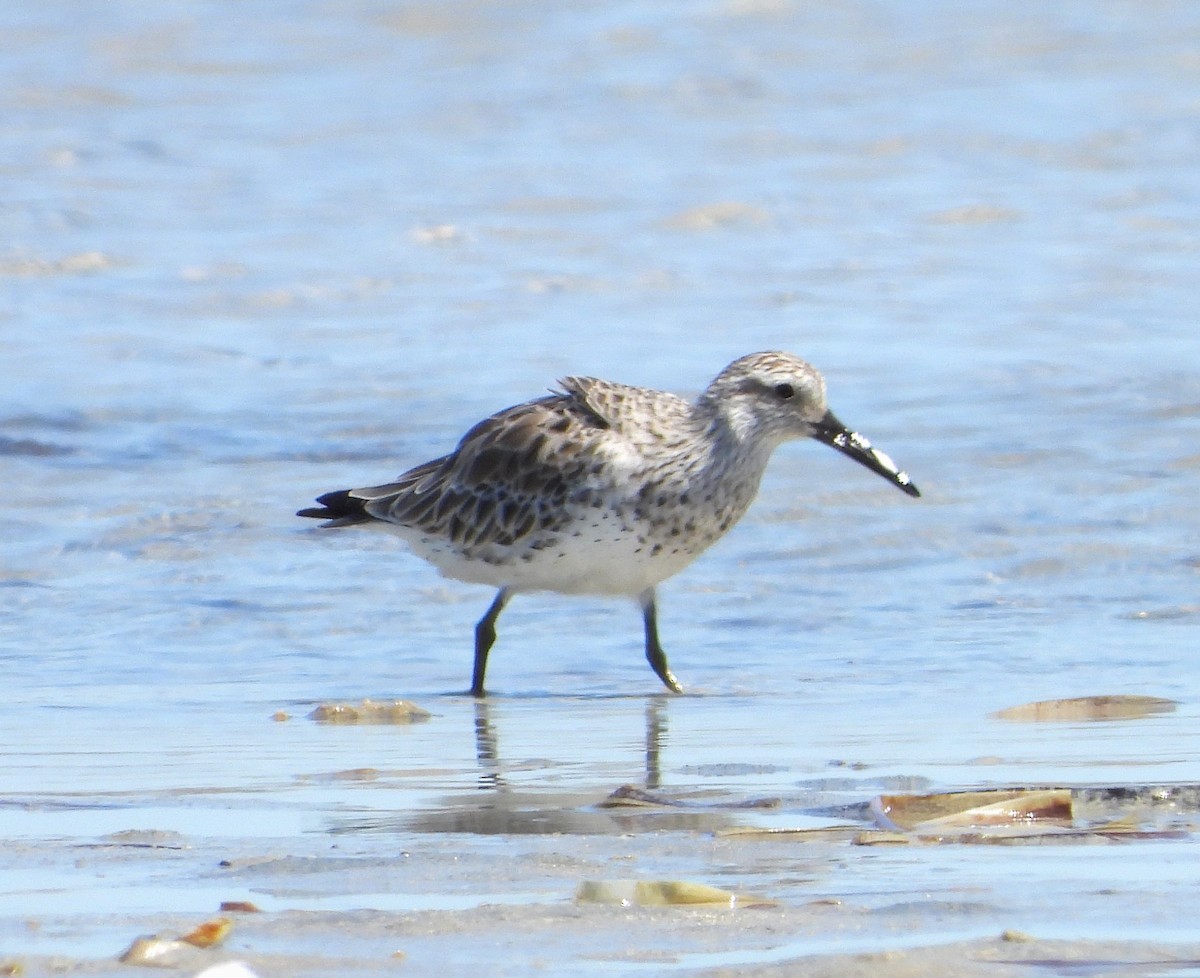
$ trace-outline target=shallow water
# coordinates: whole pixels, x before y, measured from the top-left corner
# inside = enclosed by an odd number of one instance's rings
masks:
[[[136,935],[247,897],[269,911],[229,951],[293,973],[339,973],[377,959],[371,920],[336,921],[350,907],[389,913],[412,970],[478,966],[507,931],[503,971],[574,973],[629,967],[701,970],[993,935],[1016,926],[1045,938],[1193,941],[1188,901],[1197,879],[1190,839],[1102,847],[852,847],[721,840],[720,827],[816,825],[896,784],[924,791],[1007,784],[1174,785],[1200,783],[1196,670],[1200,397],[1197,274],[1199,10],[1187,2],[939,5],[755,2],[643,4],[208,4],[14,4],[0,11],[3,203],[0,449],[9,489],[0,574],[0,655],[9,700],[0,717],[0,949],[36,970],[54,954],[109,961]],[[915,502],[815,443],[781,448],[753,511],[726,541],[662,589],[662,637],[688,696],[666,698],[641,656],[637,609],[617,603],[522,597],[503,616],[484,706],[467,699],[471,629],[491,596],[442,579],[384,535],[319,532],[291,515],[321,490],[380,481],[446,450],[473,421],[578,372],[691,393],[736,355],[768,347],[794,350],[826,372],[832,407],[908,470],[925,495]],[[740,922],[670,938],[670,913],[586,915],[570,902],[582,877],[694,878],[778,899],[794,943]],[[1179,700],[1175,713],[1107,723],[1006,725],[988,714],[1029,700],[1126,692]],[[412,727],[332,727],[303,719],[314,703],[367,698],[415,699],[434,716]],[[596,807],[626,782],[703,804],[639,814]],[[837,898],[864,915],[851,926],[793,919],[812,901]],[[560,939],[515,914],[532,905],[566,929]],[[1195,812],[1165,811],[1149,820],[1191,831]],[[405,877],[400,851],[429,859]]]

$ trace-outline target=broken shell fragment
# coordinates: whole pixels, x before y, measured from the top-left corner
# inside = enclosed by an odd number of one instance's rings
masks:
[[[224,941],[232,927],[232,921],[222,917],[204,922],[182,937],[164,937],[160,935],[144,935],[136,938],[118,958],[121,963],[134,965],[169,968],[179,966],[191,960],[197,949],[214,947]]]
[[[1067,789],[1030,789],[1020,788],[954,792],[910,796],[896,795],[880,795],[871,801],[870,810],[880,828],[891,831],[916,829],[963,828],[985,825],[1008,825],[1033,821],[1050,821],[1070,825],[1073,816],[1071,792]]]
[[[649,881],[583,881],[577,889],[575,898],[578,902],[642,907],[681,906],[714,906],[737,907],[774,905],[772,901],[733,892],[701,883],[669,880]]]
[[[913,839],[902,832],[896,831],[871,830],[861,832],[852,838],[852,844],[860,846],[891,845],[907,845],[912,843]]]
[[[183,962],[187,957],[195,952],[194,946],[176,938],[164,938],[157,935],[144,935],[135,939],[131,944],[118,958],[119,963],[141,966],[164,967],[173,967]]]
[[[861,826],[856,824],[843,824],[826,826],[799,828],[776,827],[737,826],[716,829],[713,835],[718,838],[769,839],[775,838],[801,842],[838,842],[850,840],[861,831]]]
[[[188,933],[182,936],[181,940],[195,947],[204,948],[212,947],[223,942],[231,931],[233,924],[229,918],[219,917],[201,924]]]
[[[1159,697],[1139,695],[1098,695],[1074,698],[1040,701],[1002,709],[991,714],[991,718],[1014,722],[1064,722],[1097,721],[1140,718],[1156,714],[1173,712],[1178,705],[1177,701]]]
[[[616,789],[597,805],[602,808],[622,808],[626,807],[643,808],[656,808],[677,806],[680,804],[665,797],[637,787],[633,785],[626,784]]]
[[[259,913],[263,911],[253,902],[236,900],[237,901],[222,901],[218,909],[222,912],[253,913]]]
[[[424,721],[430,719],[431,713],[409,701],[401,700],[378,702],[365,699],[359,704],[321,704],[308,714],[309,719],[319,722],[337,724],[406,724]]]

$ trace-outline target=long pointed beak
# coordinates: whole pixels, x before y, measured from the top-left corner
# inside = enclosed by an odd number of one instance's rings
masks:
[[[906,472],[900,471],[890,457],[873,447],[865,437],[848,429],[830,410],[817,425],[813,435],[815,439],[834,448],[859,463],[882,476],[912,497],[919,497],[921,492],[912,484]]]

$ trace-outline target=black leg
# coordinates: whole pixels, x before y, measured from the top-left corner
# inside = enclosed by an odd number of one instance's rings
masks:
[[[645,655],[651,667],[664,684],[674,693],[683,693],[682,687],[669,669],[666,656],[660,645],[657,629],[656,595],[652,588],[641,594],[640,601],[643,612],[645,631]]]
[[[484,680],[488,654],[496,638],[495,623],[511,596],[508,588],[502,588],[485,614],[477,624],[475,632],[475,652],[472,685],[470,691],[476,697],[484,696]]]

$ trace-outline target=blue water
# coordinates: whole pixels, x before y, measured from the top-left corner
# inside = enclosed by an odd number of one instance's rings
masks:
[[[182,1],[162,4],[53,2],[0,10],[0,147],[6,190],[0,210],[0,458],[8,489],[0,574],[0,657],[7,697],[0,719],[0,828],[21,844],[71,847],[134,826],[212,837],[300,839],[345,827],[347,805],[373,825],[401,810],[443,811],[447,794],[494,786],[473,703],[451,695],[469,684],[471,630],[491,595],[444,580],[383,535],[319,532],[291,515],[322,490],[379,482],[449,449],[468,425],[575,372],[694,393],[733,357],[758,349],[791,349],[826,372],[833,409],[906,468],[924,495],[915,502],[816,443],[781,448],[751,514],[717,549],[663,588],[661,627],[673,669],[694,696],[665,704],[641,654],[637,609],[617,603],[521,598],[505,613],[490,668],[489,727],[525,791],[595,790],[645,780],[653,726],[664,787],[710,787],[697,765],[750,764],[718,787],[734,797],[781,793],[841,762],[954,788],[983,783],[1151,784],[1200,782],[1196,669],[1200,380],[1196,91],[1200,9],[1189,3],[942,4],[636,3],[226,4]],[[1176,713],[1130,723],[1020,727],[987,720],[990,711],[1034,699],[1122,692],[1176,698]],[[413,698],[436,715],[414,729],[321,728],[302,718],[316,701]],[[313,776],[358,767],[408,772],[374,793]],[[113,913],[145,906],[136,875],[106,894]],[[1141,871],[1137,854],[1112,865],[1118,890]],[[15,883],[0,916],[24,919]]]

